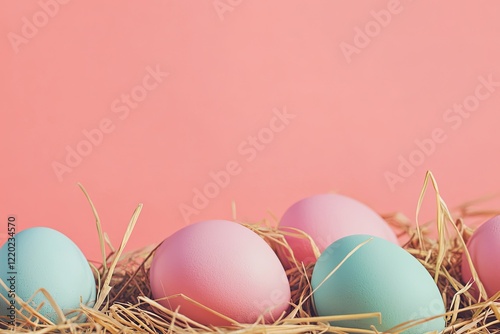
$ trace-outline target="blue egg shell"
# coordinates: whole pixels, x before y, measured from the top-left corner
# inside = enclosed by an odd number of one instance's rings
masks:
[[[368,329],[373,325],[380,331],[386,331],[404,322],[412,320],[422,319],[445,313],[445,308],[440,292],[432,277],[419,261],[402,248],[392,243],[380,238],[367,235],[352,235],[340,239],[331,244],[323,253],[318,260],[313,271],[311,283],[314,290],[313,297],[316,310],[319,316],[342,315],[377,312],[381,313],[381,323],[375,318],[344,321],[332,321],[331,325],[351,328]],[[442,331],[445,327],[445,320],[442,316],[402,332],[408,334],[421,334],[430,331]],[[355,247],[369,240],[355,251],[328,279],[327,277],[346,257]]]
[[[80,302],[89,306],[93,306],[96,299],[96,285],[92,271],[84,255],[74,242],[58,231],[44,227],[36,227],[21,231],[11,240],[7,241],[0,250],[0,277],[6,285],[8,290],[0,285],[0,293],[5,297],[0,299],[0,315],[5,316],[14,321],[13,317],[18,317],[10,305],[13,300],[14,293],[24,301],[33,297],[29,305],[35,308],[44,303],[39,312],[53,322],[58,324],[61,320],[47,299],[38,289],[45,288],[50,294],[68,318],[79,316],[75,321],[82,322],[87,318],[74,309],[80,309]],[[16,303],[16,308],[20,310],[20,305]],[[11,264],[14,257],[15,263]],[[27,315],[26,311],[22,312]]]

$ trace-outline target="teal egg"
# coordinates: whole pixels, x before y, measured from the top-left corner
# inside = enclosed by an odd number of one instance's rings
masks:
[[[314,268],[311,280],[314,304],[318,315],[323,316],[380,312],[382,323],[376,318],[331,322],[331,325],[351,328],[368,329],[373,325],[380,331],[386,331],[406,321],[421,319],[445,313],[445,307],[439,290],[432,277],[419,261],[402,248],[392,243],[380,238],[367,235],[352,235],[340,239],[331,244],[320,256]],[[442,316],[402,332],[408,334],[421,334],[430,331],[442,331],[445,327],[445,320]],[[346,257],[355,247],[368,241],[355,251],[331,276],[327,277]]]
[[[9,321],[13,321],[20,316],[15,314],[13,307],[20,309],[20,305],[14,302],[14,294],[26,301],[36,293],[30,304],[35,309],[44,303],[39,312],[55,323],[59,323],[60,319],[46,297],[41,292],[35,293],[41,288],[45,288],[68,317],[78,316],[80,314],[74,310],[80,308],[80,302],[92,307],[96,299],[96,285],[92,271],[84,255],[74,242],[58,231],[44,227],[36,227],[20,231],[14,238],[7,241],[0,250],[0,277],[8,289],[0,286],[0,293],[5,297],[0,299],[0,315],[6,316]],[[76,321],[81,323],[86,318],[81,314]]]

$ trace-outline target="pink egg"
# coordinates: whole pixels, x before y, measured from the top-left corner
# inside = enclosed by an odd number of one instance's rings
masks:
[[[468,242],[467,247],[473,263],[479,277],[489,298],[500,290],[500,216],[497,216],[487,221],[477,228]],[[462,258],[462,279],[465,284],[473,278],[465,252]],[[475,286],[472,290],[477,297],[477,291]]]
[[[367,234],[383,238],[394,243],[398,244],[397,236],[385,221],[375,212],[366,205],[346,196],[335,194],[321,194],[305,198],[297,202],[287,209],[280,222],[280,227],[292,227],[306,232],[314,241],[321,253],[333,242],[345,236],[357,234]],[[306,264],[316,262],[316,258],[310,243],[307,239],[287,235],[286,239],[293,251],[295,259]],[[280,257],[285,266],[289,268],[290,264],[286,258],[286,251],[280,251]]]
[[[279,317],[289,306],[291,292],[285,271],[275,253],[265,241],[251,230],[239,224],[223,220],[211,220],[190,225],[178,231],[166,239],[156,251],[153,258],[150,271],[150,280],[153,297],[166,308],[173,310],[180,306],[180,313],[202,324],[209,325],[229,325],[230,322],[212,313],[181,297],[164,298],[179,294],[183,294],[200,303],[240,323],[253,323],[262,315],[266,322],[271,322]]]

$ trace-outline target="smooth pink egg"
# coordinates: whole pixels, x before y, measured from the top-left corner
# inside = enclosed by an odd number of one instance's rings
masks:
[[[209,220],[189,225],[167,238],[155,252],[150,269],[150,280],[153,297],[161,304],[172,311],[180,307],[179,312],[202,324],[219,326],[232,324],[231,322],[204,309],[192,302],[174,295],[182,294],[240,323],[254,323],[261,315],[266,322],[271,322],[279,317],[288,308],[290,300],[290,287],[285,271],[278,258],[270,246],[254,232],[240,224],[223,220]]]
[[[467,247],[473,263],[479,277],[489,298],[500,290],[500,216],[496,216],[487,221],[477,228],[467,243]],[[472,273],[466,256],[464,252],[462,259],[462,279],[464,284],[468,282],[472,279]],[[472,290],[476,296],[478,295],[475,285]]]
[[[280,222],[280,227],[291,227],[306,232],[314,241],[320,252],[324,251],[330,244],[343,237],[356,234],[367,234],[383,238],[398,245],[397,236],[387,223],[373,210],[361,202],[339,194],[319,194],[300,200],[287,209]],[[317,262],[310,243],[307,239],[293,236],[286,236],[286,239],[294,253],[295,259],[306,264]],[[287,256],[286,251],[281,250],[280,257],[286,267],[290,266]],[[291,229],[286,230],[293,233]]]

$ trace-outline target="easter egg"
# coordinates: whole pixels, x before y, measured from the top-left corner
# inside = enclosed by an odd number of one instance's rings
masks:
[[[313,270],[311,284],[314,291],[313,296],[314,304],[317,312],[320,316],[343,315],[380,312],[381,316],[381,324],[377,318],[370,318],[350,320],[332,321],[330,325],[352,328],[369,330],[372,325],[379,331],[384,332],[404,322],[436,316],[445,313],[445,308],[439,290],[432,277],[419,261],[402,248],[384,239],[367,235],[352,235],[340,239],[331,244],[320,256]],[[402,332],[406,334],[420,334],[430,331],[442,331],[445,327],[445,321],[443,317],[439,317]]]
[[[291,294],[288,280],[285,271],[276,255],[270,246],[254,232],[240,224],[223,220],[209,220],[186,226],[163,241],[154,254],[150,270],[150,280],[153,297],[162,305],[171,310],[176,310],[179,306],[179,312],[197,322],[207,325],[228,325],[234,322],[243,323],[253,323],[261,317],[266,322],[273,322],[288,308]],[[212,310],[208,311],[202,307],[198,303]]]
[[[280,221],[279,228],[295,228],[308,234],[321,252],[333,242],[345,236],[356,234],[367,234],[380,237],[397,244],[397,238],[394,232],[379,215],[366,205],[349,197],[337,194],[319,194],[300,200],[287,209]],[[295,259],[306,264],[315,262],[316,258],[309,240],[300,236],[287,235],[286,239],[294,254]],[[280,257],[285,265],[289,267],[287,263],[288,252],[281,250]]]
[[[92,307],[96,299],[96,286],[92,270],[84,255],[74,242],[63,234],[53,229],[44,227],[35,227],[21,231],[6,242],[0,250],[0,277],[7,286],[7,290],[0,286],[0,291],[4,298],[0,298],[0,315],[6,316],[14,323],[17,316],[14,308],[21,308],[15,301],[15,296],[20,297],[24,302],[32,298],[28,305],[36,309],[43,303],[39,311],[44,316],[54,323],[59,323],[61,320],[47,298],[38,290],[44,288],[56,302],[67,318],[78,317],[73,321],[82,322],[86,318],[78,311],[81,302],[85,305]],[[28,314],[26,310],[22,310],[24,314]]]
[[[499,263],[500,255],[500,215],[490,219],[478,227],[474,232],[467,244],[467,248],[471,257],[472,262],[481,282],[486,290],[488,297],[492,296],[500,290],[500,267]],[[468,260],[464,252],[462,260],[462,279],[464,284],[468,282],[472,279],[472,275]],[[474,284],[473,289],[474,294],[478,295],[477,287]]]

